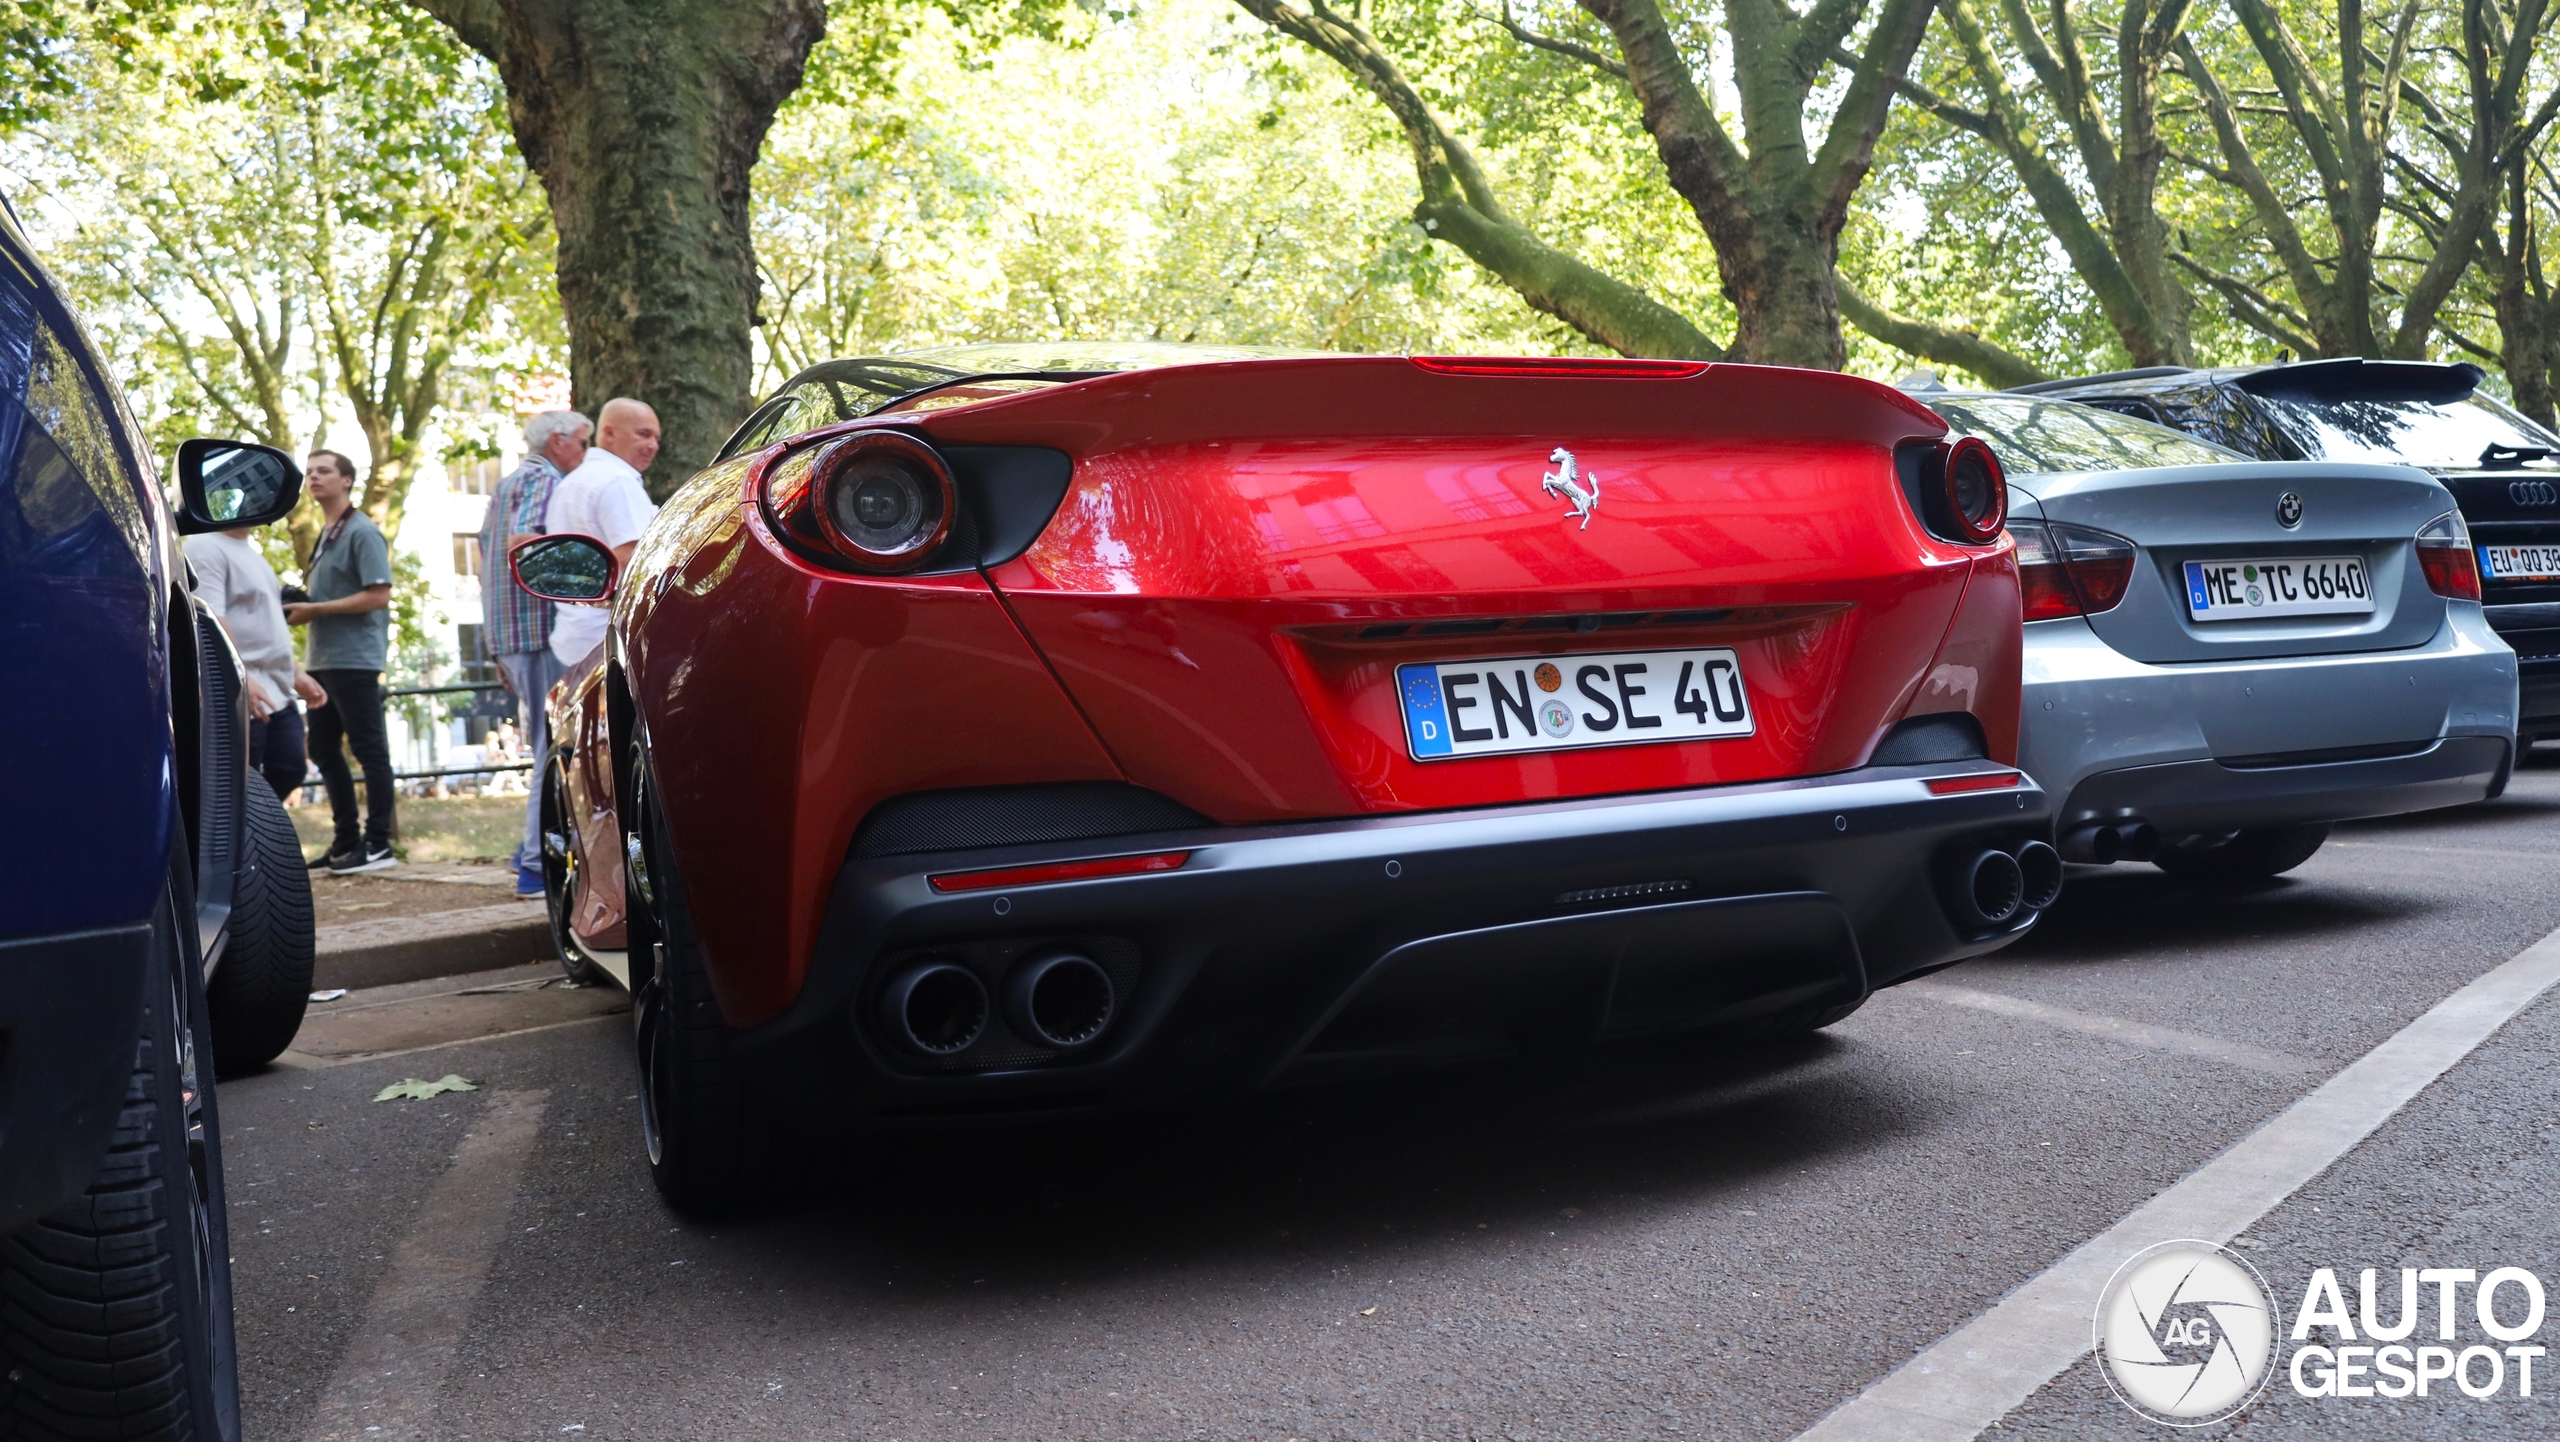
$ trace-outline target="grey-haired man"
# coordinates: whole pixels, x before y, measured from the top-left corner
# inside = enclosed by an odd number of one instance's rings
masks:
[[[514,536],[545,531],[545,516],[560,479],[584,460],[593,428],[586,417],[565,409],[533,415],[525,428],[525,461],[499,481],[490,499],[481,535],[483,642],[518,705],[518,719],[532,767],[523,840],[516,855],[518,896],[531,898],[543,894],[539,809],[548,744],[546,697],[561,671],[548,645],[554,609],[513,585],[507,550]]]

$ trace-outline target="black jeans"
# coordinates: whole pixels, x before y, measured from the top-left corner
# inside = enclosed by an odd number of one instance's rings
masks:
[[[328,694],[328,704],[311,709],[308,724],[311,758],[321,772],[332,810],[335,832],[330,854],[344,852],[359,841],[356,794],[345,753],[351,751],[364,776],[366,802],[361,840],[371,848],[387,847],[395,831],[395,782],[388,752],[380,671],[331,669],[312,672]]]
[[[249,740],[249,758],[252,769],[262,774],[281,801],[287,799],[304,784],[307,770],[305,720],[300,711],[290,704],[267,717],[251,721]]]

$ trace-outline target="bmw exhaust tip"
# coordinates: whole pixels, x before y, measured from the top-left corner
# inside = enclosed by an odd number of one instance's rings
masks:
[[[2018,859],[2005,850],[1987,849],[1956,865],[1943,894],[1944,903],[1961,931],[1972,932],[2003,925],[2019,913],[2025,894],[2025,878]]]
[[[2162,848],[2162,840],[2156,827],[2139,819],[2119,824],[2112,828],[2117,838],[2117,846],[2124,859],[2136,862],[2149,862],[2156,858]]]
[[[992,1009],[986,987],[972,971],[950,962],[926,962],[909,967],[891,979],[880,1002],[885,1031],[907,1048],[926,1057],[948,1057],[968,1049],[984,1032]]]
[[[2022,878],[2021,907],[2027,911],[2041,912],[2058,900],[2064,881],[2062,858],[2055,848],[2041,841],[2031,840],[2019,848],[2015,856]]]
[[[1036,955],[1017,966],[1004,984],[1005,1020],[1022,1040],[1060,1051],[1074,1051],[1094,1043],[1108,1027],[1116,1010],[1116,989],[1104,968],[1086,955],[1060,949]]]
[[[2060,838],[2060,854],[2064,859],[2084,864],[2109,865],[2123,858],[2122,842],[2116,826],[2091,825],[2078,828]]]

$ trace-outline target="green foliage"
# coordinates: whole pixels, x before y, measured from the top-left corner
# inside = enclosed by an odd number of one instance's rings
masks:
[[[1000,34],[955,23],[941,5],[904,6],[873,30],[838,22],[812,59],[813,82],[779,116],[755,177],[756,243],[764,280],[760,386],[816,359],[968,340],[1146,338],[1381,350],[1581,348],[1413,226],[1411,163],[1390,123],[1332,67],[1272,39],[1217,0],[1164,0],[1131,13],[1058,10],[1044,32]]]
[[[358,0],[250,0],[250,4],[162,6],[151,30],[73,19],[63,95],[0,150],[22,213],[108,351],[155,440],[168,447],[187,434],[232,433],[293,449],[323,414],[351,415],[365,435],[372,465],[359,504],[396,534],[408,480],[423,457],[433,419],[445,403],[500,404],[523,372],[558,367],[559,323],[550,285],[545,205],[513,149],[495,76],[434,23],[405,7]]]

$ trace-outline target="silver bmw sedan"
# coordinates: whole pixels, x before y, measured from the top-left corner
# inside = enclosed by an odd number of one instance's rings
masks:
[[[2475,553],[2452,495],[2425,471],[2396,465],[2256,462],[2146,421],[2068,402],[2020,396],[1920,393],[1954,428],[1989,440],[2007,467],[2026,633],[2021,764],[2060,803],[2056,830],[2065,857],[2082,862],[2149,861],[2172,873],[2216,880],[2273,877],[2312,856],[2334,823],[2478,801],[2501,792],[2514,764],[2517,706],[2516,656],[2485,622]]]

